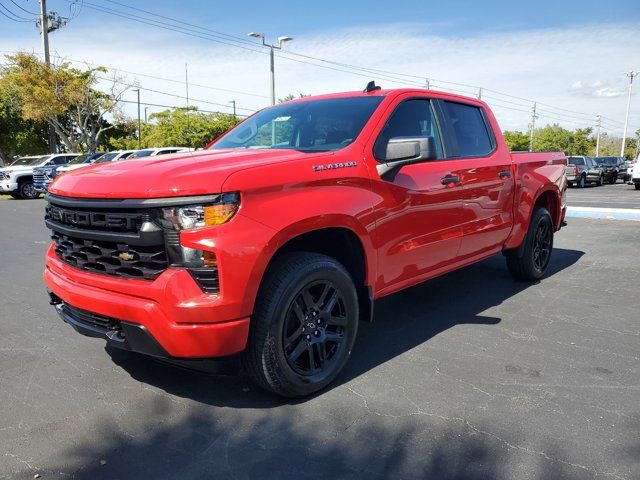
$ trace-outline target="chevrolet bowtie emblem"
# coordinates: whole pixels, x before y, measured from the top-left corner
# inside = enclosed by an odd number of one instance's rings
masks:
[[[136,257],[134,255],[128,252],[123,252],[118,255],[118,256],[121,260],[128,261],[132,260]]]

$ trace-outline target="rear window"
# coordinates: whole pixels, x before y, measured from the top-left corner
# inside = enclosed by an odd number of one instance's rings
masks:
[[[580,157],[569,157],[568,162],[570,164],[584,166],[585,164],[584,159]]]
[[[493,143],[485,121],[484,117],[480,108],[475,106],[460,103],[444,101],[442,104],[453,134],[453,157],[479,157],[489,155],[493,149]]]

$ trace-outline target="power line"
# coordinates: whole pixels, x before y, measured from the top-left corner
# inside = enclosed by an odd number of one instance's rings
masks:
[[[0,1],[0,7],[1,7],[9,14],[16,18],[11,17],[0,10],[0,14],[9,19],[16,22],[26,23],[30,23],[35,22],[35,19],[28,19],[24,17],[22,17],[16,14],[8,8],[2,3]]]
[[[12,3],[21,10],[31,15],[37,16],[40,14],[32,12],[24,8],[14,0],[10,0],[11,4]]]

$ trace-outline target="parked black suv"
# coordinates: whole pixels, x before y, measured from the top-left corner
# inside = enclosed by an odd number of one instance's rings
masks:
[[[602,167],[605,181],[611,184],[615,184],[619,178],[626,182],[627,178],[627,165],[625,159],[621,157],[616,157],[608,156],[606,157],[599,157],[593,158],[601,169]]]

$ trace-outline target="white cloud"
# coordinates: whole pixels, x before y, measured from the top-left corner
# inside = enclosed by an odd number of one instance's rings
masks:
[[[640,66],[631,64],[640,49],[639,25],[592,25],[558,29],[508,32],[467,36],[442,36],[429,33],[429,25],[388,24],[354,27],[299,36],[284,48],[292,51],[354,65],[416,75],[408,81],[422,83],[424,77],[483,87],[566,109],[602,115],[622,122],[626,104],[623,97],[629,82],[622,72]],[[98,29],[74,29],[72,24],[51,36],[52,48],[61,56],[184,81],[184,65],[188,62],[190,82],[227,89],[250,92],[260,96],[252,96],[212,90],[191,86],[190,97],[228,105],[229,100],[236,100],[239,108],[260,108],[268,103],[268,56],[135,24],[118,22]],[[402,86],[381,75],[364,73],[360,76],[276,58],[277,96],[301,93],[314,94],[363,88],[368,79],[375,79],[385,87]],[[530,119],[530,104],[518,99],[500,96],[485,90],[485,99],[491,103],[503,129],[526,129]],[[540,123],[559,122],[570,128],[582,126],[577,118],[563,116],[561,112],[539,104]],[[184,85],[128,75],[129,80],[138,80],[143,87],[184,95]],[[0,38],[0,50],[22,49],[40,51],[37,36],[25,38]],[[182,100],[142,91],[143,101],[166,104],[184,104]],[[630,123],[633,128],[640,128],[640,103],[635,99]],[[478,94],[475,88],[460,87],[434,80],[436,87],[459,88],[472,95]],[[201,103],[203,109],[219,108]]]

